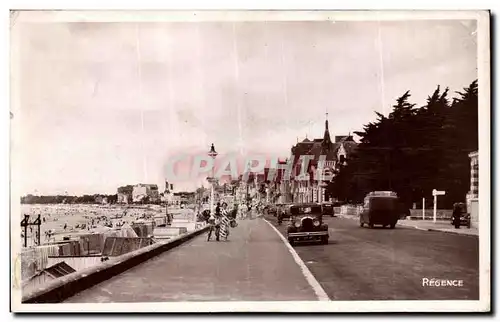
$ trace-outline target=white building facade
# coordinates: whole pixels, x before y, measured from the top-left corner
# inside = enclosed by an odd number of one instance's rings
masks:
[[[478,150],[469,154],[470,162],[470,189],[466,197],[467,211],[471,216],[471,227],[478,227],[479,215],[479,167]]]

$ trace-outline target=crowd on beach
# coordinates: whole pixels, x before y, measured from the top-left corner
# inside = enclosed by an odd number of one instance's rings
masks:
[[[29,222],[31,223],[40,215],[40,240],[41,244],[53,242],[67,235],[85,233],[100,232],[112,229],[119,229],[127,224],[132,224],[137,221],[142,220],[148,220],[161,213],[165,213],[164,207],[153,208],[149,207],[104,207],[89,205],[23,205],[22,210],[22,215],[29,215]],[[29,225],[26,230],[28,244],[34,246],[39,239],[37,225]],[[21,228],[21,239],[25,240],[25,229]]]
[[[22,205],[22,215],[29,215],[30,224],[40,215],[40,236],[36,225],[29,225],[21,230],[21,237],[24,241],[26,233],[28,245],[35,246],[40,238],[41,245],[61,240],[64,236],[85,233],[102,232],[111,229],[118,229],[127,224],[131,225],[135,222],[152,220],[156,215],[168,213],[170,223],[172,219],[172,212],[176,209],[169,209],[166,213],[164,206],[131,207],[127,206],[116,207],[107,207],[91,205]],[[259,204],[244,203],[227,205],[228,203],[220,201],[215,208],[213,216],[206,205],[185,205],[181,211],[192,213],[198,222],[205,222],[212,225],[216,218],[218,228],[223,228],[219,231],[225,240],[228,236],[230,227],[237,225],[236,220],[250,219],[263,207]]]

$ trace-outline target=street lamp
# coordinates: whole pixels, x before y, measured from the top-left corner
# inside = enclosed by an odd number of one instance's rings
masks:
[[[214,213],[214,188],[215,180],[214,176],[215,176],[214,172],[215,164],[215,159],[218,154],[215,149],[214,146],[214,144],[212,142],[211,148],[208,154],[213,160],[214,161],[212,165],[212,176],[210,182],[211,180],[211,191],[210,210],[210,214],[213,215]]]

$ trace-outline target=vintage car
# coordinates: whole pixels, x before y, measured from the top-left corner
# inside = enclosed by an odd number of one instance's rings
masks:
[[[334,216],[335,216],[335,213],[334,204],[329,202],[325,202],[321,204],[322,212],[323,215]]]
[[[279,206],[279,204],[269,204],[268,206],[267,204],[266,210],[267,214],[272,214],[275,218],[277,214],[277,210]]]
[[[471,228],[471,217],[469,213],[467,213],[467,209],[465,204],[463,203],[459,203],[458,205],[460,212],[460,226],[466,226],[469,228]],[[453,215],[450,220],[450,222],[453,226],[455,223],[453,217]]]
[[[395,192],[387,191],[374,191],[367,194],[364,200],[363,210],[360,215],[360,227],[363,227],[366,223],[371,229],[376,225],[382,225],[383,227],[390,226],[391,229],[395,228],[396,224],[400,217],[401,209],[399,199]]]
[[[328,225],[322,222],[322,210],[321,205],[313,203],[309,204],[293,204],[289,206],[289,210],[291,217],[290,224],[287,230],[287,237],[290,244],[293,245],[297,242],[304,241],[318,241],[324,244],[328,244],[329,236]]]

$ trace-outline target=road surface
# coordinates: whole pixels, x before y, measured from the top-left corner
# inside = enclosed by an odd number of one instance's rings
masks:
[[[318,300],[318,290],[310,282],[311,277],[331,300],[479,300],[478,238],[474,236],[464,236],[406,228],[399,226],[392,230],[380,228],[360,228],[356,220],[326,217],[325,222],[329,224],[330,240],[329,245],[298,245],[293,247],[301,259],[296,262],[285,244],[275,230],[262,219],[241,220],[238,227],[232,230],[228,242],[206,242],[206,233],[184,244],[66,300],[71,303],[186,301],[235,301]],[[436,287],[423,285],[423,278],[432,279],[463,280],[463,287]],[[280,232],[285,233],[286,223],[278,227],[274,217],[266,217]],[[309,276],[309,282],[300,266],[305,264],[314,277]]]
[[[425,231],[398,226],[394,229],[373,228],[360,228],[358,221],[335,217],[324,217],[325,222],[329,225],[330,241],[328,245],[298,245],[293,247],[325,291],[332,300],[479,300],[479,245],[477,236],[462,236],[441,232]],[[423,286],[423,278],[433,279],[463,280],[463,287],[435,287]],[[274,217],[266,216],[281,232],[285,233],[287,222],[278,227]]]

